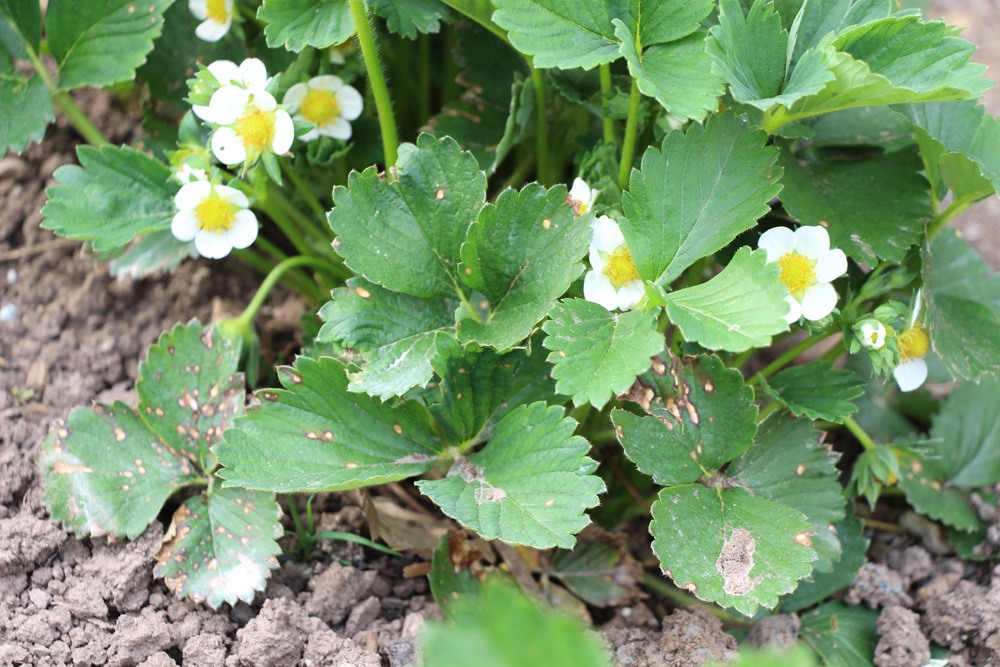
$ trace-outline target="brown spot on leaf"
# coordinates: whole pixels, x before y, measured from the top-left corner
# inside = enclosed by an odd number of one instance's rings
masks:
[[[400,436],[403,432],[401,425],[397,424],[396,423],[393,427],[394,432]]]
[[[371,297],[371,293],[366,288],[359,286],[355,288],[355,290],[358,296],[362,298],[367,299]]]
[[[53,472],[60,474],[90,473],[94,473],[93,469],[83,465],[76,464],[72,464],[62,460],[58,460],[53,463],[52,468]]]
[[[542,221],[542,224],[543,228],[547,230],[551,228],[552,222],[550,219],[547,218]]]
[[[729,594],[739,596],[748,594],[763,579],[762,575],[752,579],[748,577],[754,566],[753,556],[756,549],[756,541],[750,532],[742,528],[737,528],[724,543],[719,556],[715,564],[716,569],[723,578],[724,583],[723,590]]]
[[[812,547],[812,542],[811,538],[810,533],[806,532],[801,532],[796,534],[793,541],[801,546],[808,547]]]
[[[796,468],[795,472],[797,473],[795,474],[801,476],[806,470],[806,466],[803,464],[799,464]]]

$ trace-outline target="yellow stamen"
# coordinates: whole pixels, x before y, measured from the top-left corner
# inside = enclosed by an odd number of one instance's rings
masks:
[[[785,284],[793,296],[801,297],[805,290],[817,283],[815,269],[816,262],[797,252],[791,252],[782,256],[778,261],[781,270],[779,281]]]
[[[208,19],[217,23],[223,24],[230,19],[230,12],[226,7],[226,0],[207,0],[206,7],[207,15]]]
[[[903,361],[923,357],[929,351],[930,345],[929,337],[925,331],[918,325],[910,328],[901,333],[898,338],[898,345]]]
[[[603,272],[610,280],[613,286],[617,289],[630,282],[639,278],[639,274],[629,249],[624,245],[619,247],[607,256],[606,263]]]
[[[318,127],[323,127],[335,121],[340,115],[341,111],[338,98],[333,92],[326,90],[310,89],[303,100],[300,108],[304,118]]]
[[[249,153],[253,152],[260,153],[272,142],[274,135],[275,115],[273,111],[254,110],[246,114],[236,122],[236,133],[242,140]]]
[[[217,234],[221,234],[230,229],[236,217],[236,211],[234,206],[224,199],[214,191],[195,208],[195,215],[198,220],[200,229]]]

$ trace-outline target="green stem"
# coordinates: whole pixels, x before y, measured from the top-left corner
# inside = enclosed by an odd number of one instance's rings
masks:
[[[48,89],[53,102],[79,133],[88,143],[96,147],[100,147],[110,143],[98,128],[91,122],[89,118],[76,104],[69,94],[61,91],[53,80],[39,57],[25,40],[24,45],[26,54],[40,77]]]
[[[316,251],[311,247],[296,226],[292,223],[283,210],[281,210],[274,202],[262,202],[257,205],[275,224],[292,244],[298,252],[304,255],[316,255]]]
[[[283,162],[283,173],[291,181],[293,185],[302,197],[306,204],[317,218],[322,219],[326,219],[326,211],[320,202],[310,189],[309,187],[294,168],[290,166],[287,162]]]
[[[776,401],[772,401],[762,408],[761,408],[758,414],[758,422],[761,422],[768,416],[779,409],[782,406]]]
[[[320,304],[321,297],[316,287],[305,275],[298,272],[290,272],[281,277],[281,282],[307,299],[312,307]],[[275,264],[251,249],[233,250],[233,255],[242,262],[260,273],[266,275],[274,268]],[[258,239],[257,244],[262,240]]]
[[[536,175],[536,179],[541,183],[546,183],[549,176],[549,163],[546,92],[541,71],[532,67],[531,74],[535,106]]]
[[[249,304],[237,320],[241,325],[250,326],[270,292],[285,272],[291,269],[302,266],[312,266],[320,268],[328,268],[330,263],[321,258],[310,256],[295,256],[278,263],[268,274],[263,281]]]
[[[815,345],[826,339],[827,334],[819,334],[807,338],[799,342],[761,370],[761,371],[747,382],[752,386],[759,384],[759,377],[767,378],[783,368],[798,357],[801,354]]]
[[[417,125],[419,126],[428,121],[432,113],[432,105],[431,96],[432,92],[431,57],[430,38],[425,34],[421,34],[418,39],[417,83],[418,97],[417,104],[418,120]]]
[[[927,236],[928,240],[933,239],[942,228],[952,219],[970,207],[976,201],[971,198],[955,199],[948,207],[936,215],[928,227],[927,232]]]
[[[398,142],[398,133],[392,105],[382,67],[378,54],[374,35],[364,0],[348,0],[372,91],[375,100],[377,116],[381,131],[385,164],[386,169],[394,166],[397,158]]]
[[[874,441],[854,419],[850,417],[843,417],[843,423],[867,451],[877,449],[877,445]]]
[[[273,185],[268,188],[268,201],[273,203],[281,209],[298,228],[304,234],[312,240],[327,241],[330,235],[328,231],[324,229],[324,224],[302,213],[284,194],[282,190]],[[325,213],[319,213],[318,220],[325,221]]]
[[[638,132],[638,121],[641,96],[636,82],[633,78],[630,94],[629,108],[618,176],[618,184],[620,189],[625,190],[628,185],[629,176],[632,168]]]
[[[602,113],[603,139],[605,143],[614,143],[616,139],[614,122],[610,115],[610,98],[612,94],[612,80],[610,68],[610,64],[605,63],[599,67],[599,71],[602,99]]]

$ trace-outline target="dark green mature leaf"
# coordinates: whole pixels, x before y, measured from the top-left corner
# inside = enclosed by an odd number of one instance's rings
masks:
[[[895,8],[890,0],[806,0],[801,3],[801,13],[795,31],[795,38],[792,61],[796,62],[806,52],[822,43],[824,37],[852,26],[889,17]]]
[[[765,134],[748,129],[732,112],[709,118],[705,125],[693,125],[686,133],[674,132],[667,135],[660,150],[651,147],[643,156],[640,169],[632,172],[629,189],[623,196],[624,218],[619,221],[641,277],[666,286],[694,262],[728,245],[737,235],[750,228],[769,210],[768,202],[780,192],[780,170],[774,167],[778,151],[765,144]]]
[[[739,488],[709,488],[699,483],[663,488],[653,506],[650,532],[654,538],[652,546],[664,569],[677,585],[690,591],[700,598],[734,609],[747,616],[753,616],[760,606],[774,608],[780,596],[793,591],[797,580],[809,575],[816,554],[808,545],[812,527],[800,512],[770,500],[756,497]]]
[[[428,134],[421,134],[416,144],[402,144],[399,149],[398,180],[386,180],[374,166],[361,173],[351,172],[347,187],[337,186],[334,191],[334,207],[329,216],[330,225],[338,236],[335,246],[350,268],[367,279],[389,289],[421,297],[453,296],[460,279],[458,275],[459,249],[485,201],[486,177],[471,154],[463,151],[453,139],[446,137],[439,140]]]
[[[492,0],[443,0],[444,3],[459,13],[471,19],[479,25],[488,29],[506,42],[508,42],[505,32],[498,27],[492,20],[492,16],[495,11],[495,6]]]
[[[372,9],[375,13],[386,20],[387,27],[391,32],[412,40],[419,34],[438,33],[441,21],[447,19],[449,14],[447,7],[441,0],[373,0]]]
[[[828,572],[815,572],[808,578],[800,583],[795,591],[781,600],[779,610],[783,613],[799,611],[822,601],[853,583],[857,572],[865,562],[869,541],[864,535],[864,526],[860,519],[851,514],[834,526],[834,531],[841,543],[842,551],[840,560],[835,563],[832,570]]]
[[[572,550],[559,550],[553,551],[543,570],[546,576],[556,579],[575,595],[588,604],[599,607],[616,607],[626,604],[638,596],[637,584],[642,577],[643,567],[631,557],[623,546],[625,535],[610,535],[598,530],[593,533],[585,532]]]
[[[39,50],[42,25],[41,4],[30,0],[3,0],[0,4],[0,54],[8,52],[11,58],[28,59],[28,49],[37,54]]]
[[[57,169],[55,174],[58,184],[47,189],[48,201],[42,211],[44,218],[42,227],[64,237],[91,242],[96,251],[110,250],[122,247],[140,235],[169,229],[176,210],[173,199],[179,187],[170,177],[170,171],[163,163],[134,148],[106,146],[98,149],[90,146],[80,146],[77,151],[80,165],[66,165]]]
[[[641,417],[621,409],[613,411],[612,418],[625,452],[641,471],[652,476],[657,483],[665,485],[690,483],[728,463],[751,446],[756,428],[757,409],[753,400],[753,393],[737,370],[729,369],[715,356],[686,357],[683,362],[668,351],[653,360],[652,370],[640,376],[633,388],[622,398],[638,403],[648,415]]]
[[[814,362],[809,364],[787,368],[762,383],[768,394],[792,413],[800,416],[804,415],[814,420],[824,420],[842,424],[842,419],[857,411],[857,407],[852,401],[864,394],[865,381],[860,379],[853,371],[846,369],[833,370],[831,363]]]
[[[924,248],[923,257],[924,294],[927,306],[925,319],[933,348],[957,378],[975,380],[984,374],[994,376],[1000,371],[1000,275],[994,274],[971,246],[950,229],[944,229]]]
[[[482,322],[471,319],[461,320],[457,326],[460,339],[504,349],[510,348],[528,336],[540,320],[548,313],[553,303],[583,271],[582,257],[586,254],[592,232],[585,220],[577,220],[567,202],[566,186],[560,185],[547,190],[535,182],[518,191],[508,189],[498,197],[496,203],[487,205],[469,230],[468,241],[462,246],[459,272],[464,283],[473,290],[484,295],[489,307],[489,313]]]
[[[120,402],[110,406],[97,405],[92,408],[78,408],[71,413],[67,421],[58,420],[42,446],[39,462],[45,481],[45,503],[54,517],[79,536],[122,535],[131,538],[137,537],[154,520],[168,497],[179,488],[204,481],[202,476],[187,459],[170,452],[134,409]]]
[[[348,0],[265,0],[257,12],[257,18],[267,24],[265,31],[267,45],[272,48],[283,47],[291,51],[298,52],[308,46],[324,48],[344,42],[355,32]]]
[[[214,450],[224,468],[217,473],[231,486],[286,492],[301,492],[358,488],[411,477],[426,472],[437,458],[439,445],[422,408],[415,403],[385,404],[366,395],[348,392],[346,368],[333,358],[310,359],[300,356],[294,368],[283,367],[278,373],[284,388],[257,392],[263,404],[237,421]]]
[[[839,483],[836,465],[839,455],[820,443],[820,434],[808,419],[795,419],[773,414],[760,425],[754,445],[733,462],[727,470],[728,481],[758,497],[765,498],[802,512],[812,525],[815,533],[811,538],[811,545],[819,556],[813,566],[818,572],[829,572],[841,556],[841,544],[833,526],[845,516],[843,491]]]
[[[277,554],[282,550],[276,541],[284,532],[279,520],[281,512],[273,494],[245,490],[214,487],[207,492],[189,499],[176,510],[153,573],[163,578],[168,587],[177,594],[217,609],[223,602],[234,604],[240,600],[251,603],[256,592],[264,590],[270,569],[278,568]]]
[[[361,278],[348,280],[347,286],[333,290],[331,300],[321,308],[319,315],[325,322],[317,337],[322,342],[335,342],[362,352],[365,363],[360,373],[351,375],[350,391],[362,391],[386,400],[392,396],[401,395],[412,388],[426,386],[432,375],[431,361],[435,354],[435,340],[441,335],[454,332],[454,305],[445,299],[424,299],[384,289]]]
[[[145,62],[146,58],[163,27],[163,14],[173,0],[90,0],[81,3],[75,0],[50,0],[47,8],[45,26],[49,49],[59,65],[58,86],[63,90],[84,86],[104,86],[134,78],[136,69]]]
[[[829,667],[868,667],[872,664],[877,640],[876,627],[878,612],[862,606],[849,607],[841,602],[830,602],[800,616],[802,624],[800,637],[815,650]]]
[[[447,514],[483,537],[538,548],[573,547],[575,535],[590,522],[584,511],[598,504],[597,494],[604,492],[604,483],[593,472],[597,464],[586,456],[590,444],[581,437],[572,435],[577,425],[573,419],[563,417],[563,408],[538,402],[514,408],[498,421],[490,442],[483,450],[456,462],[447,476],[441,479],[418,481],[417,486]]]
[[[54,118],[50,94],[39,76],[23,77],[15,73],[6,54],[0,49],[0,150],[5,153],[8,149],[17,154],[23,152],[29,142],[41,140],[47,126]]]
[[[666,309],[671,321],[679,327],[686,340],[697,342],[707,349],[737,352],[770,344],[773,335],[787,330],[788,326],[784,319],[789,307],[784,300],[788,290],[778,281],[779,269],[777,264],[766,264],[766,254],[763,250],[752,251],[747,247],[741,247],[721,273],[704,283],[669,293]]]
[[[882,259],[900,263],[910,248],[920,240],[924,229],[933,216],[928,195],[928,185],[918,153],[913,150],[902,150],[861,161],[803,162],[789,152],[783,151],[779,162],[784,168],[782,202],[786,210],[803,224],[824,226],[829,232],[832,246],[842,248],[852,259],[874,265]]]
[[[557,380],[556,390],[562,394],[572,396],[575,405],[581,405],[588,402],[599,409],[615,395],[629,389],[638,374],[649,368],[652,356],[663,350],[664,336],[656,330],[657,311],[608,312],[603,306],[580,299],[570,299],[557,303],[543,329],[547,335],[542,344],[552,352],[547,359],[553,364],[552,377]]]

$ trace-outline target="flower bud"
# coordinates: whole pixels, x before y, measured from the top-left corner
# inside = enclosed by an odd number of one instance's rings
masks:
[[[864,348],[871,350],[878,350],[884,347],[886,339],[887,331],[885,326],[881,321],[870,318],[862,321],[854,326],[854,330],[859,341]]]

